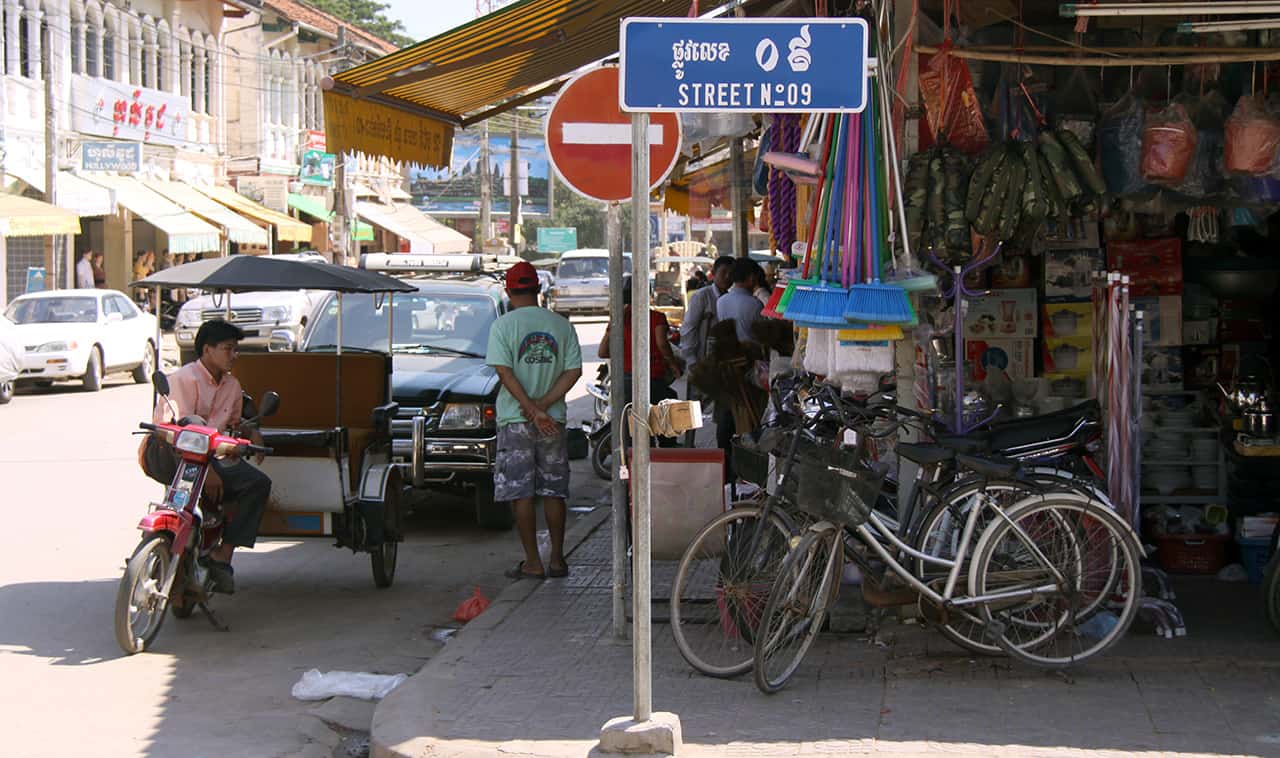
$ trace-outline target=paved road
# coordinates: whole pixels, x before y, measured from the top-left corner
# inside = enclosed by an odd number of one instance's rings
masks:
[[[501,575],[519,553],[514,533],[493,534],[474,527],[463,504],[442,504],[414,515],[407,542],[401,547],[396,585],[386,591],[373,588],[368,557],[333,548],[325,539],[272,539],[237,557],[238,593],[215,606],[232,631],[218,633],[198,614],[185,622],[169,617],[152,653],[124,658],[112,635],[112,609],[122,565],[139,538],[134,525],[159,488],[138,471],[131,432],[146,415],[150,389],[114,376],[102,392],[90,395],[71,385],[22,393],[0,411],[0,484],[4,489],[4,529],[0,531],[0,683],[0,756],[285,756],[307,748],[314,724],[310,706],[292,699],[289,688],[309,668],[412,673],[440,647],[430,636],[436,626],[449,626],[452,610],[478,585],[491,598],[508,582]],[[585,461],[575,462],[574,505],[594,505],[603,489]],[[579,324],[584,356],[593,359],[603,322]],[[591,405],[580,383],[572,395],[571,422],[588,418]]]

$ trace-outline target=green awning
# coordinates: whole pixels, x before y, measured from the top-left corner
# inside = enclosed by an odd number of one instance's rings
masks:
[[[325,208],[325,204],[321,198],[293,193],[290,193],[287,198],[289,207],[327,223],[333,222],[333,213]],[[372,241],[374,237],[372,225],[355,220],[352,229],[352,239],[356,241]]]

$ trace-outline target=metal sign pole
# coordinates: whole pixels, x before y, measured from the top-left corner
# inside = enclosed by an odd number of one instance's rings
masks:
[[[651,509],[649,432],[647,424],[649,414],[650,350],[649,330],[650,308],[649,279],[650,259],[648,213],[649,187],[649,117],[645,112],[632,115],[632,236],[633,258],[632,297],[632,333],[633,417],[637,422],[634,426],[631,474],[634,484],[633,595],[633,667],[634,721],[647,722],[652,714],[651,608]]]
[[[612,505],[612,628],[616,638],[623,639],[627,634],[625,603],[626,593],[627,499],[627,483],[619,475],[625,441],[624,335],[622,324],[624,309],[622,291],[624,276],[623,235],[621,225],[622,208],[618,202],[608,203],[607,216],[607,243],[609,251],[610,306],[609,385],[612,461],[611,501]]]

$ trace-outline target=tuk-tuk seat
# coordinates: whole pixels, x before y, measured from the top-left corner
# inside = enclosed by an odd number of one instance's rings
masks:
[[[245,353],[238,357],[233,371],[244,390],[257,399],[268,390],[275,390],[282,397],[278,412],[267,420],[262,432],[264,439],[277,456],[308,457],[347,456],[351,486],[358,486],[363,453],[378,431],[373,426],[373,410],[388,403],[388,383],[392,359],[386,354],[350,353],[340,356],[330,353]],[[339,417],[337,371],[340,364],[342,372],[341,412]]]

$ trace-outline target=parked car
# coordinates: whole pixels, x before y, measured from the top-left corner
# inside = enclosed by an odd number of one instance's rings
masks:
[[[394,295],[390,336],[384,296],[344,295],[342,303],[342,349],[392,353],[392,400],[400,406],[392,424],[392,460],[404,473],[404,479],[419,491],[449,489],[473,496],[477,523],[488,528],[508,529],[514,524],[510,504],[494,501],[493,468],[496,451],[496,399],[500,385],[496,371],[484,362],[490,328],[507,307],[501,281],[482,274],[400,277],[419,288],[416,293]],[[334,352],[337,341],[338,307],[334,294],[327,292],[297,349],[303,352]],[[288,350],[289,346],[277,343],[272,350]]]
[[[609,307],[609,251],[602,249],[579,249],[568,251],[562,254],[554,276],[554,285],[547,295],[547,308],[566,316],[574,313],[607,314]],[[624,270],[626,274],[632,273],[631,253],[624,253]]]
[[[16,324],[0,314],[0,404],[6,404],[12,399],[14,392],[14,382],[23,369],[24,353],[24,347],[18,335]]]
[[[190,298],[179,310],[175,326],[175,339],[179,347],[181,363],[185,364],[195,360],[194,343],[196,332],[203,322],[223,317],[245,331],[245,339],[240,342],[241,351],[268,351],[273,332],[289,332],[294,345],[301,341],[303,331],[323,293],[314,293],[303,290],[292,291],[266,291],[237,293],[230,295],[230,314],[227,310],[226,295],[221,293],[203,294]],[[276,258],[324,263],[326,259],[318,253],[309,251],[272,256]]]
[[[88,391],[99,391],[106,375],[119,371],[130,371],[136,383],[148,383],[155,361],[156,317],[139,310],[124,293],[106,289],[80,289],[31,293],[16,298],[5,311],[5,316],[14,323],[24,349],[23,368],[17,382],[47,385],[55,381],[81,379]]]

